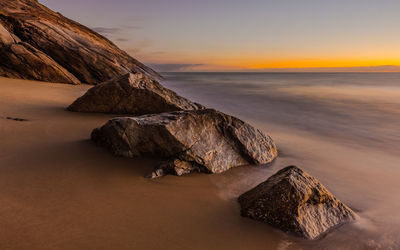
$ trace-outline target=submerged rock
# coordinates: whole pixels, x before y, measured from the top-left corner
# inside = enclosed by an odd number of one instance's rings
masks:
[[[352,210],[331,194],[319,181],[302,170],[294,166],[290,166],[281,170],[270,178],[253,189],[241,195],[238,200],[241,206],[241,215],[247,217],[260,221],[265,222],[286,232],[309,239],[315,239],[331,229],[344,223],[355,220],[357,216]]]
[[[81,97],[68,107],[68,110],[80,112],[90,112],[113,113],[139,115],[159,113],[183,110],[192,110],[205,108],[202,105],[194,103],[178,95],[174,92],[164,87],[159,83],[148,76],[140,73],[134,74],[129,73],[98,85],[90,89]]]
[[[35,0],[2,0],[0,4],[0,76],[36,80],[77,84],[81,83],[96,84],[129,72],[136,73],[144,73],[156,78],[161,77],[156,72],[133,58],[110,41],[92,30],[45,7]]]
[[[202,110],[183,111],[129,118],[115,118],[106,123],[103,127],[95,129],[92,133],[92,140],[108,149],[115,155],[128,157],[143,156],[155,156],[169,159],[158,167],[149,177],[157,177],[169,174],[181,175],[192,172],[220,173],[237,166],[252,164],[265,164],[271,162],[277,155],[277,149],[272,139],[259,130],[237,118],[222,113],[212,109],[204,109]]]

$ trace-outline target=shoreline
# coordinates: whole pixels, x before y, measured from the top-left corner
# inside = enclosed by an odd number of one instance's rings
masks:
[[[0,248],[38,248],[45,249],[69,247],[76,248],[148,248],[152,249],[167,246],[172,249],[182,248],[219,246],[245,248],[249,246],[249,242],[235,241],[225,242],[226,237],[234,239],[241,235],[250,238],[258,235],[259,244],[277,246],[278,240],[265,234],[266,226],[238,216],[239,208],[235,201],[220,202],[217,189],[207,174],[195,174],[184,177],[169,176],[158,180],[150,180],[143,177],[153,168],[154,159],[127,159],[116,157],[89,141],[91,130],[103,124],[114,115],[72,113],[64,109],[87,88],[62,84],[41,83],[0,78],[0,91],[1,115],[11,115],[29,119],[26,123],[3,119],[0,124],[1,141],[0,196],[3,206],[0,210],[0,219],[4,226],[0,231]]]
[[[368,244],[380,244],[380,238],[373,232],[387,226],[388,220],[382,216],[399,207],[395,200],[384,206],[376,203],[376,197],[382,195],[378,186],[391,186],[394,191],[398,185],[393,173],[382,175],[382,170],[373,167],[386,158],[372,149],[368,152],[325,140],[321,137],[277,127],[252,119],[247,121],[271,135],[284,153],[268,167],[238,167],[217,175],[195,174],[180,177],[167,176],[160,179],[150,180],[143,177],[153,166],[155,159],[129,159],[114,157],[102,148],[89,141],[91,130],[102,125],[115,115],[74,113],[66,111],[66,107],[91,86],[46,83],[0,78],[0,115],[29,119],[24,122],[2,119],[0,125],[1,140],[0,145],[0,196],[3,206],[0,210],[0,220],[5,226],[0,231],[0,247],[35,248],[47,249],[68,247],[77,248],[146,248],[153,249],[162,247],[173,249],[235,248],[240,249],[258,248],[285,249],[329,247],[342,242],[355,247],[366,246],[357,242],[365,239]],[[311,243],[288,236],[264,224],[240,216],[237,196],[265,180],[279,169],[292,164],[298,165],[317,178],[335,195],[357,211],[365,219],[358,223],[345,225],[323,239]],[[392,163],[385,168],[389,171],[400,161],[391,156]],[[362,173],[359,166],[369,166]],[[382,199],[389,199],[390,194],[383,195]],[[365,188],[364,182],[371,184]]]

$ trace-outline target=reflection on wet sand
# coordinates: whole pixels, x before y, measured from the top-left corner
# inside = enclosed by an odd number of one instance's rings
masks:
[[[182,177],[169,176],[155,180],[143,179],[158,159],[127,159],[114,157],[88,140],[92,129],[101,125],[113,116],[98,114],[84,114],[67,112],[64,108],[89,87],[33,82],[0,78],[0,220],[0,248],[39,249],[69,248],[166,249],[330,249],[399,248],[400,208],[399,190],[400,158],[395,150],[399,149],[397,108],[399,75],[313,75],[211,74],[169,74],[165,84],[184,96],[243,118],[272,136],[280,148],[280,157],[270,165],[262,167],[240,167],[218,175],[193,174]],[[264,224],[240,217],[237,196],[265,180],[274,173],[287,165],[298,165],[317,178],[336,196],[355,210],[362,218],[357,223],[346,225],[317,241],[307,241],[285,235]],[[20,122],[1,117],[17,117],[29,120]]]
[[[400,197],[397,193],[400,188],[398,180],[400,173],[400,158],[397,151],[400,147],[399,129],[400,119],[398,115],[400,108],[400,74],[198,74],[171,74],[165,84],[169,87],[188,97],[233,114],[251,122],[271,135],[277,143],[282,153],[270,168],[238,168],[226,174],[223,182],[216,183],[220,188],[220,196],[225,200],[233,199],[243,191],[255,186],[278,169],[288,165],[297,165],[302,167],[321,181],[336,195],[360,214],[363,218],[354,224],[343,226],[333,233],[316,242],[308,242],[289,238],[285,241],[288,248],[296,249],[300,247],[309,248],[347,249],[380,248],[398,248],[400,244],[400,220],[398,214],[400,207]]]

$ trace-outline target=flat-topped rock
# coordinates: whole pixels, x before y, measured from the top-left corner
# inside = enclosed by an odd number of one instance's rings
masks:
[[[138,115],[151,114],[175,111],[184,110],[189,110],[204,109],[202,105],[192,102],[178,95],[174,92],[164,87],[155,80],[145,74],[140,73],[134,74],[129,73],[106,82],[102,83],[91,88],[81,97],[68,107],[68,110],[79,112],[95,112]]]
[[[277,149],[272,139],[264,133],[239,119],[211,109],[183,111],[136,117],[115,118],[107,122],[103,127],[95,129],[92,133],[92,140],[110,150],[114,155],[127,157],[146,156],[155,156],[167,159],[148,177],[157,177],[169,174],[181,175],[192,172],[221,173],[233,167],[252,164],[267,164],[274,160],[278,154]]]
[[[45,7],[35,0],[2,0],[0,4],[0,76],[25,79],[76,84],[82,83],[97,84],[129,72],[134,73],[140,72],[156,78],[161,78],[159,74],[133,58],[110,41],[92,30]]]
[[[241,206],[241,215],[247,217],[260,221],[265,222],[280,229],[285,232],[309,239],[316,239],[333,228],[356,219],[357,215],[348,207],[330,193],[319,181],[302,170],[294,166],[290,166],[281,170],[267,180],[251,190],[241,195],[238,200]]]

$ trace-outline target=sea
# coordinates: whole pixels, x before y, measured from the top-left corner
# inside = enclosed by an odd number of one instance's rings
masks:
[[[332,193],[358,213],[360,218],[354,223],[344,225],[315,241],[305,241],[281,234],[281,249],[400,249],[400,73],[219,73],[165,72],[163,84],[183,96],[204,105],[238,117],[252,124],[271,136],[277,143],[280,155],[275,162],[256,171],[250,171],[225,182],[220,188],[220,198],[234,201],[239,194],[237,190],[256,185],[278,170],[288,165],[297,165],[319,179]]]

